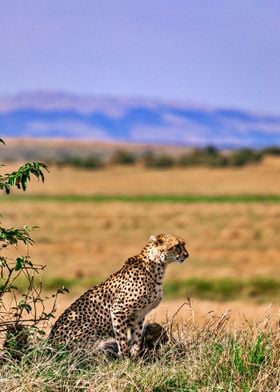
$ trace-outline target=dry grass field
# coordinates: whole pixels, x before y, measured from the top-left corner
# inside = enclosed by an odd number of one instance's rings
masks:
[[[266,157],[262,163],[238,168],[210,168],[204,167],[157,169],[152,169],[135,166],[128,167],[116,166],[107,167],[99,170],[85,170],[79,169],[51,167],[45,184],[32,182],[29,188],[29,193],[33,194],[66,195],[92,195],[96,194],[115,195],[150,195],[155,194],[160,195],[169,194],[173,195],[188,194],[213,195],[260,194],[265,195],[269,194],[280,195],[279,183],[280,179],[280,158]],[[19,164],[9,164],[4,168],[7,172],[16,168]]]
[[[258,278],[279,279],[280,273],[280,203],[242,202],[228,203],[203,202],[197,203],[175,203],[107,201],[99,202],[87,200],[73,201],[69,200],[59,201],[44,199],[31,200],[22,195],[18,201],[4,195],[1,199],[2,225],[9,226],[36,225],[40,228],[34,231],[35,246],[28,249],[33,261],[47,265],[45,278],[58,282],[62,279],[79,279],[85,283],[71,288],[72,295],[76,295],[83,291],[89,282],[99,281],[120,267],[126,258],[137,253],[145,243],[151,234],[163,232],[175,233],[186,239],[190,255],[188,262],[182,265],[171,265],[168,270],[166,280],[170,282],[185,279],[233,279],[242,280]],[[279,195],[280,160],[275,158],[267,158],[263,163],[238,169],[229,168],[221,169],[200,168],[155,170],[138,167],[110,167],[95,171],[87,171],[68,168],[51,167],[44,186],[33,179],[27,195],[146,195]],[[5,166],[1,172],[10,171],[19,165],[14,164]],[[15,249],[14,254],[19,255],[23,250]]]
[[[72,203],[29,201],[10,202],[7,200],[1,203],[1,209],[5,215],[3,222],[8,226],[18,226],[23,224],[41,226],[33,232],[37,244],[29,250],[33,260],[48,265],[47,274],[51,276],[63,276],[67,277],[88,276],[99,279],[103,278],[121,266],[126,258],[139,252],[151,234],[163,232],[176,233],[186,239],[190,255],[188,262],[182,265],[171,265],[167,274],[167,279],[194,277],[207,278],[229,277],[248,278],[260,276],[276,277],[280,275],[280,265],[279,261],[280,249],[279,233],[280,229],[280,204],[263,205],[259,203],[229,204],[163,204],[151,203],[147,204],[114,202],[106,203],[77,202]],[[21,251],[16,249],[17,255]]]
[[[53,353],[44,339],[25,352],[19,362],[10,359],[0,364],[0,390],[17,392],[36,391],[152,391],[157,392],[170,391],[231,391],[280,392],[279,375],[280,364],[279,349],[280,204],[278,199],[264,202],[242,199],[242,195],[280,195],[280,159],[267,158],[263,163],[238,169],[217,169],[199,168],[159,170],[150,170],[139,167],[108,167],[99,171],[88,171],[51,167],[44,186],[33,180],[26,196],[22,193],[16,197],[3,195],[0,200],[1,224],[6,227],[39,226],[34,232],[35,246],[29,246],[28,251],[34,263],[45,264],[44,280],[52,290],[64,283],[77,282],[70,287],[70,293],[58,297],[57,316],[89,285],[104,278],[120,267],[126,258],[139,252],[151,234],[163,232],[175,233],[185,238],[190,255],[187,263],[169,266],[166,278],[166,300],[148,316],[149,320],[164,323],[174,339],[161,349],[156,359],[146,361],[114,361],[62,352]],[[190,202],[157,199],[152,197],[148,200],[137,199],[137,195],[155,196],[160,195],[240,195],[233,202],[226,198],[218,202],[210,198],[195,199]],[[134,200],[84,198],[70,198],[74,195],[135,195]],[[194,284],[191,305],[187,300],[184,289]],[[26,248],[14,248],[7,256],[18,256],[26,252]],[[8,165],[1,172],[10,171],[19,165]],[[62,198],[50,198],[57,195],[68,197]],[[232,289],[237,293],[232,298]]]

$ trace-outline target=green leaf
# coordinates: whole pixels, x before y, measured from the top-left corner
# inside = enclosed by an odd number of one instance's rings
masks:
[[[21,301],[19,302],[17,307],[20,309],[23,309],[27,311],[27,313],[29,313],[33,310],[32,309],[31,305],[24,302],[25,301]]]
[[[12,228],[7,229],[2,227],[0,227],[0,241],[3,241],[12,245],[17,245],[19,241],[21,241],[25,244],[29,243],[31,246],[34,242],[34,240],[30,237],[29,232],[33,229],[26,226],[22,227],[24,228],[20,228],[16,229]]]
[[[4,189],[6,193],[10,193],[10,188],[14,186],[25,191],[27,187],[27,183],[31,180],[31,174],[35,176],[39,180],[44,181],[44,175],[42,169],[48,171],[47,167],[44,163],[38,162],[30,162],[32,163],[27,163],[19,168],[18,170],[11,173],[5,174],[4,176],[0,175],[0,189]]]
[[[25,264],[25,262],[24,258],[17,258],[16,260],[15,271],[19,271],[20,269],[24,268]]]

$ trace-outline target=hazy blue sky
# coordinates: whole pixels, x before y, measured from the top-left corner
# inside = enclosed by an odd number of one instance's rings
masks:
[[[86,0],[0,0],[0,95],[10,94],[38,89],[53,89],[80,93],[95,94],[154,97],[185,100],[198,103],[260,109],[280,113],[280,0]]]

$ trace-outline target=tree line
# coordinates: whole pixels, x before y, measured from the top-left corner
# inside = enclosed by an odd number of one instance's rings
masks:
[[[133,165],[141,165],[148,168],[156,168],[161,169],[175,167],[191,167],[195,166],[218,167],[241,167],[250,164],[255,164],[261,162],[264,157],[268,155],[280,156],[280,147],[275,146],[257,150],[246,148],[236,150],[224,151],[220,150],[213,146],[207,146],[203,148],[190,149],[180,154],[175,154],[162,153],[152,150],[148,150],[141,153],[137,152],[132,152],[126,149],[118,149],[114,151],[110,158],[104,157],[101,153],[93,152],[84,156],[78,155],[71,155],[49,162],[63,166],[70,166],[88,169],[100,169],[109,165],[122,165],[126,166]]]

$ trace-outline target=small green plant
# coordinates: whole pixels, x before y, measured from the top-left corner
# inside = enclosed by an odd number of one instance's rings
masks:
[[[35,244],[30,233],[37,227],[31,227],[25,226],[18,228],[11,227],[7,228],[0,224],[0,337],[7,336],[3,346],[6,351],[8,350],[15,359],[19,356],[19,350],[27,345],[28,335],[36,331],[41,333],[40,324],[52,317],[55,310],[56,297],[59,291],[53,295],[54,301],[50,309],[46,310],[45,299],[47,298],[42,296],[42,287],[41,274],[44,269],[42,265],[33,263],[28,253],[28,246]],[[21,190],[25,191],[32,176],[44,182],[44,175],[43,171],[47,171],[47,166],[40,162],[32,162],[25,164],[15,171],[0,176],[0,189],[9,194],[12,188],[16,187]],[[26,253],[15,258],[11,258],[7,256],[9,248],[18,247],[22,244],[25,245]],[[24,290],[20,291],[17,284],[24,281]],[[5,144],[1,138],[0,143]]]

